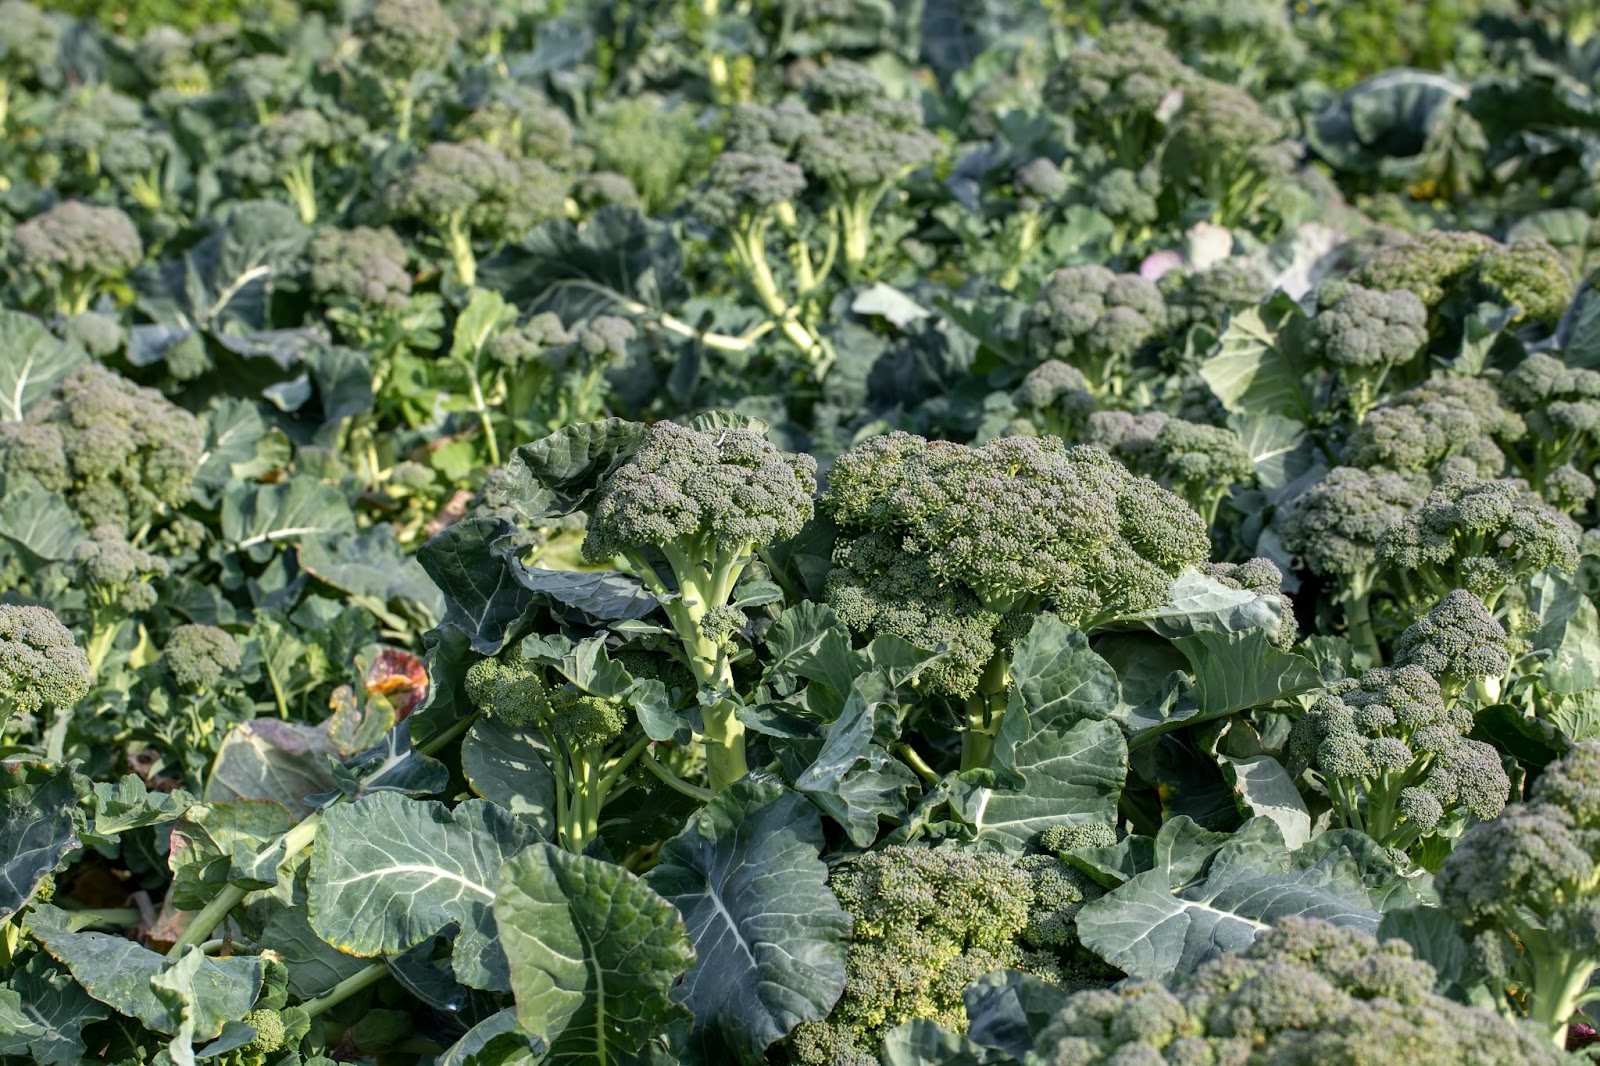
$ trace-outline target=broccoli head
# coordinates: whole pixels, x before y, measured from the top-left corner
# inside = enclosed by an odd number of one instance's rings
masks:
[[[245,189],[264,192],[280,185],[289,193],[303,223],[309,225],[316,223],[319,210],[316,173],[319,156],[356,140],[362,131],[360,120],[342,113],[331,117],[316,109],[300,108],[274,116],[266,123],[251,130],[249,138],[228,156],[224,164],[228,173]]]
[[[325,299],[341,300],[392,311],[404,306],[412,291],[413,280],[407,265],[407,247],[391,229],[360,226],[351,229],[325,228],[316,234],[309,247],[312,290]]]
[[[955,1031],[965,1030],[964,989],[989,972],[1006,968],[1027,970],[1056,984],[1060,978],[1052,953],[1030,951],[1020,943],[1033,918],[1035,876],[1006,855],[970,849],[893,845],[854,857],[834,872],[830,887],[854,920],[843,994],[827,1020],[799,1025],[790,1040],[790,1053],[804,1066],[833,1066],[854,1056],[872,1056],[887,1029],[914,1018],[927,1018]]]
[[[163,662],[168,673],[180,688],[189,691],[207,691],[217,688],[224,679],[238,670],[242,662],[241,649],[233,636],[218,627],[200,624],[186,624],[174,628],[163,650]]]
[[[1564,1057],[1533,1033],[1488,1011],[1459,1004],[1436,992],[1437,973],[1400,939],[1379,943],[1361,930],[1295,915],[1264,931],[1246,951],[1213,959],[1174,979],[1170,987],[1147,981],[1128,981],[1113,989],[1076,992],[1038,1035],[1029,1061],[1086,1066],[1238,1066],[1259,1063],[1292,1066],[1407,1063],[1413,1066],[1500,1066],[1509,1062],[1556,1066]]]
[[[1047,157],[1035,157],[1017,168],[1013,177],[1013,186],[1019,196],[1027,198],[1039,204],[1050,203],[1063,197],[1070,189],[1070,182],[1059,166]]]
[[[130,545],[119,526],[103,525],[93,529],[89,536],[74,547],[71,560],[78,579],[103,608],[131,614],[147,610],[155,605],[158,596],[152,583],[170,575],[170,566],[163,558]]]
[[[1395,644],[1395,664],[1401,666],[1416,664],[1438,679],[1447,693],[1453,695],[1472,683],[1501,678],[1510,670],[1517,644],[1478,597],[1464,589],[1450,591],[1424,616],[1405,630]]]
[[[1521,481],[1510,479],[1484,479],[1465,471],[1448,470],[1416,509],[1383,533],[1378,553],[1384,565],[1406,571],[1439,596],[1464,587],[1493,608],[1510,585],[1523,578],[1552,568],[1569,574],[1577,567],[1579,528],[1571,518],[1546,504]]]
[[[1347,279],[1353,284],[1386,291],[1409,290],[1428,307],[1430,315],[1460,316],[1473,310],[1483,301],[1491,300],[1517,308],[1510,325],[1553,326],[1572,299],[1573,281],[1568,266],[1548,243],[1536,237],[1517,241],[1508,247],[1478,233],[1434,230],[1409,241],[1381,249],[1359,266]]]
[[[1343,462],[1375,473],[1422,474],[1432,480],[1450,460],[1467,460],[1480,476],[1491,477],[1502,474],[1507,458],[1495,439],[1516,440],[1527,431],[1523,418],[1504,406],[1493,383],[1483,378],[1441,377],[1389,396],[1369,411],[1346,443]]]
[[[1358,421],[1376,402],[1384,382],[1392,372],[1403,372],[1415,362],[1427,342],[1427,309],[1417,296],[1406,289],[1384,291],[1345,285],[1340,296],[1310,322],[1310,342],[1326,365],[1338,375]]]
[[[594,149],[596,170],[614,172],[627,179],[635,196],[651,213],[675,204],[693,184],[703,165],[707,137],[701,129],[696,108],[669,102],[656,94],[644,93],[614,101],[597,110],[584,129]]]
[[[283,1019],[278,1011],[264,1008],[249,1011],[242,1021],[256,1032],[247,1046],[248,1051],[263,1055],[267,1055],[282,1049],[288,1032]]]
[[[1526,422],[1527,433],[1516,438],[1518,458],[1528,457],[1522,468],[1533,479],[1543,478],[1564,464],[1575,463],[1582,468],[1592,468],[1600,458],[1600,370],[1569,366],[1547,353],[1532,353],[1501,379],[1501,393]]]
[[[1362,830],[1385,847],[1410,850],[1429,837],[1470,820],[1483,820],[1498,814],[1507,801],[1510,783],[1494,747],[1463,736],[1472,727],[1471,711],[1446,699],[1437,679],[1418,664],[1369,670],[1355,687],[1342,695],[1324,695],[1296,724],[1289,743],[1295,764],[1317,771],[1339,824]]]
[[[385,79],[397,82],[408,82],[420,72],[442,69],[457,39],[454,21],[438,0],[376,0],[358,14],[353,28],[359,41],[361,62]]]
[[[550,691],[541,668],[518,658],[486,658],[470,667],[465,676],[465,689],[470,702],[489,717],[515,728],[537,726],[550,720],[552,711]]]
[[[1088,420],[1086,440],[1107,449],[1134,472],[1149,477],[1172,489],[1193,505],[1209,525],[1214,525],[1219,507],[1235,485],[1251,483],[1255,475],[1254,462],[1235,432],[1227,428],[1191,422],[1154,410],[1137,416],[1119,410],[1093,413]]]
[[[1095,400],[1087,379],[1076,367],[1056,359],[1047,359],[1028,372],[1011,395],[1011,400],[1019,415],[1039,433],[1069,439],[1076,438],[1089,414],[1094,410]]]
[[[1120,395],[1134,371],[1136,358],[1167,329],[1165,301],[1154,283],[1136,274],[1118,274],[1100,265],[1068,267],[1054,273],[1026,315],[1027,340],[1036,360],[1058,359],[1079,368],[1097,396]]]
[[[764,152],[724,151],[712,164],[704,186],[695,200],[695,211],[706,221],[736,231],[747,230],[770,209],[793,200],[806,186],[804,169],[778,155]]]
[[[1068,54],[1052,75],[1047,92],[1052,105],[1067,114],[1104,147],[1116,166],[1136,168],[1159,156],[1159,142],[1165,131],[1164,112],[1199,77],[1166,48],[1162,34],[1145,25],[1125,22],[1113,25],[1093,40]]]
[[[131,219],[118,208],[97,206],[68,200],[19,225],[11,236],[13,262],[19,271],[38,280],[50,298],[53,310],[69,316],[86,311],[96,292],[117,281],[141,262],[144,255],[143,243]]]
[[[1600,763],[1600,744],[1589,740],[1547,766],[1535,784],[1527,802],[1510,805],[1498,818],[1469,828],[1439,870],[1435,883],[1443,906],[1479,938],[1478,953],[1514,1007],[1525,1013],[1558,1049],[1565,1046],[1567,1027],[1600,960]]]
[[[1315,574],[1341,578],[1357,593],[1370,590],[1378,566],[1380,546],[1387,531],[1401,522],[1422,499],[1415,482],[1395,474],[1373,474],[1351,467],[1335,467],[1327,476],[1295,500],[1281,529],[1284,546],[1302,558]]]
[[[0,698],[4,703],[6,714],[0,716],[0,724],[12,712],[31,717],[47,706],[70,709],[86,696],[94,680],[88,657],[74,642],[72,634],[48,608],[30,605],[0,604]]]

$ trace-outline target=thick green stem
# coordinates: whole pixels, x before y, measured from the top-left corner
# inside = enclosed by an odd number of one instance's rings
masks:
[[[700,803],[708,802],[716,796],[711,790],[705,789],[685,781],[660,763],[648,750],[643,754],[641,762],[650,773],[674,790]]]
[[[1528,1000],[1530,1020],[1547,1034],[1558,1048],[1565,1048],[1568,1025],[1596,968],[1597,962],[1579,952],[1561,950],[1552,945],[1541,945],[1539,950],[1527,944],[1534,957],[1534,986]]]
[[[1377,666],[1382,664],[1382,655],[1373,626],[1370,613],[1370,597],[1366,588],[1352,589],[1352,594],[1345,600],[1345,614],[1347,637],[1358,652],[1363,652],[1369,657],[1372,665]]]
[[[967,726],[962,738],[961,770],[988,768],[991,759],[995,740],[1005,713],[1006,693],[1009,681],[1009,655],[998,651],[985,667],[976,690],[966,703]]]
[[[188,947],[200,945],[208,939],[211,932],[224,922],[231,912],[247,895],[247,891],[230,882],[195,916],[167,953],[168,958],[179,958]],[[321,812],[314,812],[288,831],[282,838],[283,853],[279,860],[280,865],[299,854],[313,841],[322,820]],[[266,854],[270,847],[257,854]]]
[[[470,287],[475,284],[476,274],[476,260],[469,233],[463,221],[451,220],[446,232],[446,244],[457,273],[457,280],[464,286]]]
[[[91,675],[98,679],[101,670],[113,647],[119,628],[118,624],[114,623],[109,625],[102,625],[95,628],[86,644],[85,650],[89,663]]]
[[[388,963],[380,959],[368,967],[341,981],[323,995],[299,1005],[301,1009],[314,1018],[382,980],[389,974]]]
[[[307,225],[314,225],[318,215],[318,207],[315,191],[314,158],[308,157],[297,161],[284,178],[284,184],[293,199],[302,222]]]
[[[138,924],[141,918],[140,911],[132,908],[74,910],[68,912],[67,928],[74,931],[97,928],[127,928]]]

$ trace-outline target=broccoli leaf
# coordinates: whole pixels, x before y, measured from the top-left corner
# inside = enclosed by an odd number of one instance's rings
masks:
[[[33,404],[46,395],[77,366],[89,358],[78,345],[62,341],[50,334],[38,318],[16,311],[0,309],[0,421],[22,421]]]
[[[76,834],[74,813],[77,803],[70,769],[36,763],[0,762],[0,796],[4,796],[5,810],[0,820],[0,921],[11,916],[28,903],[41,882],[59,867],[69,853],[82,847]]]
[[[1304,380],[1314,365],[1302,336],[1307,319],[1295,300],[1280,292],[1258,306],[1244,309],[1231,316],[1215,353],[1200,366],[1199,374],[1230,413],[1276,413],[1309,424],[1317,410]]]

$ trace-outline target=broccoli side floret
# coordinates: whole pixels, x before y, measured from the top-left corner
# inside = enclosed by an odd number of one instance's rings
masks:
[[[1454,699],[1468,686],[1480,682],[1491,682],[1490,692],[1498,692],[1498,682],[1511,668],[1518,645],[1478,597],[1464,589],[1450,591],[1423,617],[1406,629],[1394,644],[1396,666],[1417,665],[1438,679],[1447,698]]]
[[[75,645],[72,635],[52,611],[41,606],[0,604],[0,709],[0,736],[13,716],[22,716],[25,723],[48,705],[68,711],[86,696],[95,678],[87,654]]]
[[[1544,498],[1558,509],[1570,515],[1579,515],[1587,512],[1597,494],[1597,486],[1593,478],[1569,464],[1551,471],[1540,483]]]
[[[1115,827],[1107,822],[1085,822],[1065,825],[1054,825],[1041,832],[1037,842],[1040,850],[1061,857],[1080,849],[1110,847],[1117,843],[1117,833]]]
[[[1440,868],[1435,882],[1442,904],[1479,938],[1477,953],[1507,995],[1508,1004],[1528,1017],[1558,1049],[1565,1046],[1568,1025],[1600,960],[1600,802],[1600,743],[1588,740],[1545,768],[1527,802],[1510,805],[1498,818],[1470,828]]]
[[[317,164],[320,155],[347,144],[359,137],[360,129],[351,125],[355,120],[347,116],[328,117],[318,110],[301,108],[276,116],[263,125],[251,130],[249,139],[227,157],[224,164],[229,175],[248,190],[263,191],[279,186],[287,191],[303,222],[309,226],[316,222],[319,211]]]
[[[1049,280],[1028,312],[1025,327],[1030,348],[1036,360],[1059,359],[1081,370],[1096,396],[1120,396],[1134,373],[1136,360],[1146,347],[1164,333],[1167,325],[1165,302],[1155,284],[1137,274],[1118,274],[1098,264],[1059,269]]]
[[[1521,579],[1551,569],[1570,574],[1577,566],[1579,529],[1573,519],[1544,503],[1524,482],[1511,479],[1483,479],[1465,471],[1448,470],[1416,509],[1384,532],[1379,547],[1379,559],[1388,567],[1403,571],[1438,598],[1455,589],[1468,589],[1493,610],[1509,587]]]
[[[1263,268],[1248,257],[1232,257],[1201,270],[1174,269],[1162,276],[1157,284],[1167,304],[1169,327],[1173,334],[1181,336],[1197,328],[1205,329],[1212,336],[1219,334],[1226,317],[1237,310],[1256,304],[1268,294],[1271,286]]]
[[[1056,438],[1011,437],[970,448],[899,432],[868,440],[837,459],[822,506],[842,529],[826,594],[847,624],[861,633],[894,632],[928,648],[945,636],[960,636],[947,651],[953,666],[924,680],[931,690],[967,701],[968,726],[962,747],[965,768],[985,766],[1005,703],[1010,661],[1000,633],[1045,606],[1084,630],[1164,603],[1175,574],[1208,558],[1209,540],[1203,520],[1180,498],[1147,479],[1134,476],[1099,447],[1068,447]],[[900,632],[903,622],[936,623],[922,636]]]
[[[438,0],[376,0],[355,19],[354,30],[360,45],[360,61],[377,79],[395,117],[396,138],[402,142],[409,141],[419,79],[425,73],[441,69],[446,63],[457,39],[454,21]]]
[[[465,116],[454,128],[451,140],[460,141],[476,140],[488,143],[508,156],[538,159],[558,169],[578,172],[591,164],[587,149],[575,143],[576,132],[568,115],[537,89],[514,83],[496,86],[488,98]]]
[[[486,352],[502,370],[509,410],[518,429],[526,435],[552,432],[564,426],[590,421],[604,413],[607,373],[626,358],[629,344],[637,338],[637,328],[631,320],[600,314],[568,331],[555,314],[545,312],[502,330],[490,341]]]
[[[256,1032],[247,1046],[248,1051],[261,1054],[269,1054],[283,1049],[287,1031],[284,1021],[278,1011],[263,1008],[249,1011],[242,1020]]]
[[[582,852],[597,835],[603,808],[625,772],[643,751],[642,744],[624,751],[621,746],[630,721],[625,707],[618,701],[589,694],[570,686],[550,686],[542,666],[512,654],[481,660],[468,669],[464,680],[468,698],[481,712],[512,729],[531,732],[543,739],[556,789],[556,809],[553,813],[559,842],[571,851]]]
[[[457,143],[437,142],[429,146],[386,191],[386,202],[395,217],[413,219],[426,226],[451,259],[458,282],[469,287],[475,282],[477,266],[476,246],[496,246],[520,236],[539,223],[564,215],[568,179],[538,160],[509,158],[497,149],[479,140]]]
[[[1522,417],[1504,407],[1493,383],[1483,378],[1434,378],[1406,391],[1391,395],[1370,410],[1350,438],[1343,453],[1343,463],[1377,473],[1422,474],[1432,480],[1450,460],[1469,460],[1479,476],[1492,477],[1503,473],[1507,457],[1495,439],[1516,440],[1527,431]]]
[[[1056,984],[1060,978],[1052,954],[1028,951],[1018,942],[1029,925],[1034,901],[1034,876],[1007,855],[970,849],[894,845],[855,857],[834,872],[829,885],[854,920],[843,995],[827,1019],[798,1026],[788,1044],[795,1061],[811,1066],[832,1066],[841,1061],[871,1061],[885,1031],[913,1018],[927,1018],[957,1032],[965,1029],[964,989],[980,977],[1002,968],[1021,969]]]
[[[204,428],[193,414],[167,401],[158,391],[138,386],[102,366],[90,365],[73,370],[52,394],[28,412],[28,423],[0,422],[0,472],[31,474],[50,490],[60,492],[86,525],[113,525],[128,531],[151,523],[185,504],[204,449]]]
[[[1416,295],[1404,289],[1387,292],[1346,285],[1338,299],[1314,317],[1310,325],[1310,342],[1322,360],[1339,378],[1356,419],[1360,421],[1376,402],[1385,381],[1392,373],[1403,377],[1412,366],[1427,342],[1427,309]]]
[[[1516,438],[1513,456],[1522,472],[1536,484],[1560,467],[1570,463],[1589,470],[1600,460],[1600,371],[1567,365],[1557,358],[1543,352],[1531,354],[1501,380],[1501,393],[1526,422],[1526,434]]]
[[[200,624],[186,624],[177,627],[172,631],[163,650],[162,660],[168,673],[181,689],[199,692],[214,690],[224,679],[238,670],[242,662],[242,652],[234,637],[218,627]]]
[[[1533,1033],[1486,1011],[1457,1003],[1434,991],[1438,975],[1400,939],[1378,943],[1364,931],[1295,915],[1262,932],[1250,949],[1209,960],[1165,987],[1150,981],[1127,981],[1114,989],[1076,992],[1038,1035],[1030,1061],[1089,1066],[1238,1066],[1265,1063],[1299,1066],[1408,1063],[1412,1066],[1499,1066],[1511,1062],[1555,1066],[1565,1058]]]
[[[702,630],[703,619],[730,603],[734,587],[758,550],[796,535],[812,515],[816,465],[810,455],[785,455],[754,429],[738,428],[704,431],[662,420],[650,427],[634,455],[604,478],[592,500],[582,557],[596,564],[621,558],[660,599],[704,694],[717,694],[704,713],[708,769],[714,790],[725,788],[746,774],[743,727],[724,694],[732,689],[731,667],[725,649]]]
[[[1380,569],[1380,548],[1388,530],[1400,523],[1421,500],[1421,492],[1412,480],[1393,474],[1374,475],[1352,467],[1335,467],[1325,478],[1293,501],[1280,527],[1283,545],[1302,559],[1313,573],[1337,579],[1349,638],[1360,648],[1377,658],[1377,640],[1372,628],[1369,599],[1377,586]]]
[[[1070,440],[1077,438],[1095,405],[1094,396],[1083,373],[1075,367],[1056,359],[1048,359],[1031,370],[1011,394],[1011,399],[1020,417],[1028,422],[1038,433]]]
[[[1369,670],[1355,687],[1342,695],[1323,695],[1296,724],[1289,743],[1294,764],[1313,768],[1323,784],[1338,824],[1359,829],[1384,846],[1410,851],[1435,833],[1451,830],[1465,821],[1493,818],[1506,804],[1510,783],[1494,747],[1465,737],[1473,722],[1469,707],[1446,699],[1437,679],[1418,664]]]
[[[1191,422],[1155,411],[1134,415],[1119,411],[1094,412],[1088,419],[1086,440],[1107,449],[1134,472],[1156,480],[1189,501],[1209,526],[1214,526],[1221,503],[1229,497],[1234,486],[1251,483],[1255,475],[1254,462],[1235,432],[1223,427]]]
[[[19,225],[11,236],[13,265],[22,273],[37,279],[48,295],[51,307],[59,314],[70,315],[85,312],[96,293],[118,281],[143,260],[144,247],[133,221],[120,209],[66,201]]]
[[[114,315],[90,311],[57,320],[55,327],[63,339],[79,345],[94,358],[100,360],[106,359],[120,351],[123,345],[123,331],[120,323]]]
[[[170,576],[170,565],[165,559],[129,544],[120,526],[102,525],[93,529],[88,538],[75,544],[70,560],[74,583],[86,593],[91,633],[86,645],[91,667],[97,674],[107,658],[124,623],[153,607],[159,599],[154,583]]]

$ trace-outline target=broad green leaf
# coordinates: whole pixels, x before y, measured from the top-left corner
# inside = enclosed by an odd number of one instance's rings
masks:
[[[1082,943],[1131,976],[1160,980],[1191,971],[1203,961],[1248,947],[1262,931],[1289,914],[1317,918],[1373,934],[1377,930],[1381,909],[1366,881],[1358,856],[1346,847],[1329,847],[1289,852],[1280,835],[1272,840],[1225,844],[1214,854],[1203,874],[1176,886],[1168,869],[1149,870],[1083,907],[1076,920]]]
[[[1057,725],[1065,727],[1084,720],[1097,720],[1109,717],[1118,706],[1118,679],[1110,665],[1090,648],[1085,634],[1049,615],[1041,616],[1012,652],[1011,687],[1031,721],[1039,725]]]
[[[792,691],[801,679],[824,685],[843,697],[862,668],[860,659],[852,650],[849,632],[831,608],[823,604],[807,600],[786,609],[766,634],[766,650],[765,681],[783,692]]]
[[[1152,631],[1168,639],[1190,636],[1200,632],[1237,633],[1260,630],[1275,638],[1284,615],[1284,601],[1280,596],[1263,594],[1247,589],[1232,588],[1217,579],[1192,569],[1181,573],[1174,581],[1166,604],[1132,620],[1142,623]]]
[[[1314,365],[1303,338],[1307,318],[1294,299],[1280,291],[1259,305],[1241,310],[1231,315],[1214,354],[1201,365],[1198,373],[1230,413],[1270,413],[1309,423],[1317,409],[1305,380]]]
[[[1312,834],[1311,816],[1295,783],[1278,760],[1269,756],[1238,758],[1223,756],[1219,759],[1224,768],[1224,777],[1230,780],[1243,807],[1255,815],[1269,819],[1276,824],[1290,849],[1296,850],[1308,843]]]
[[[77,345],[59,340],[47,330],[43,322],[33,316],[11,310],[0,310],[0,421],[23,421],[28,410],[78,366],[88,361],[88,355]]]
[[[1004,970],[982,976],[963,993],[969,1026],[967,1035],[975,1044],[1001,1050],[1021,1060],[1033,1049],[1035,1036],[1045,1028],[1049,1021],[1066,1004],[1068,992],[1033,975],[1013,970]]]
[[[501,868],[494,913],[508,961],[520,1027],[547,1040],[550,1063],[599,1064],[627,1062],[683,1009],[668,996],[673,984],[695,959],[685,922],[676,909],[636,876],[619,866],[539,843],[511,859]]]
[[[338,794],[350,802],[375,792],[392,792],[414,797],[428,796],[442,791],[449,782],[449,771],[440,761],[422,753],[412,744],[410,720],[405,720],[392,727],[380,742],[332,767],[334,787],[329,793],[308,797],[309,802],[321,807]]]
[[[293,826],[298,819],[280,804],[269,800],[236,800],[224,803],[191,805],[171,829],[168,863],[173,875],[171,903],[180,909],[197,910],[205,906],[225,886],[231,883],[254,891],[272,887],[271,871],[263,871],[269,878],[258,879],[251,868],[257,855]]]
[[[462,743],[460,756],[463,776],[476,794],[506,809],[546,839],[552,838],[555,831],[556,784],[548,765],[548,750],[533,730],[514,729],[495,719],[481,718],[473,723]]]
[[[364,533],[336,534],[306,538],[301,541],[297,557],[301,567],[313,576],[356,600],[369,605],[388,625],[389,619],[382,612],[395,607],[410,607],[412,615],[432,626],[444,612],[443,596],[413,555],[402,551],[392,525],[381,524]]]
[[[158,994],[152,982],[180,965],[123,937],[94,932],[70,932],[65,925],[67,914],[51,906],[34,909],[29,931],[53,958],[62,963],[90,996],[162,1034],[175,1036],[186,1022],[173,997]],[[167,981],[187,1008],[194,1040],[211,1040],[220,1034],[227,1020],[241,1018],[252,1007],[261,988],[264,964],[258,955],[212,959],[193,949],[198,961],[183,961],[183,968]]]
[[[839,718],[827,726],[823,746],[811,764],[793,780],[795,789],[807,795],[821,810],[841,825],[856,847],[868,848],[879,835],[880,821],[900,822],[919,783],[915,774],[882,746],[897,736],[899,710],[892,687],[879,671],[858,678]]]
[[[536,595],[516,578],[510,565],[518,550],[515,527],[501,518],[469,518],[444,529],[417,551],[417,561],[443,594],[444,612],[439,626],[453,628],[470,637],[472,650],[484,656],[497,654],[509,641],[512,631],[534,601]]]
[[[254,896],[247,907],[249,925],[259,928],[258,940],[280,956],[288,971],[287,991],[297,1000],[305,1000],[323,994],[345,979],[366,968],[369,964],[364,960],[339,951],[326,943],[310,927],[303,892],[297,890],[291,893],[289,903],[265,894]]]
[[[6,984],[0,987],[0,1057],[18,1057],[43,1066],[76,1066],[85,1059],[86,1049],[81,1033],[84,1027],[109,1016],[109,1009],[91,998],[72,977],[41,953],[32,952],[23,964],[14,968]]]
[[[0,500],[0,536],[11,541],[35,559],[47,563],[68,559],[77,544],[85,538],[83,528],[77,516],[59,495],[44,488],[32,476],[15,476],[5,480],[3,496]]]
[[[877,1061],[883,1066],[978,1066],[1009,1061],[1008,1057],[980,1046],[966,1037],[950,1032],[931,1019],[919,1018],[898,1025],[885,1034]]]
[[[1195,678],[1195,694],[1203,720],[1210,720],[1310,691],[1321,684],[1321,678],[1315,666],[1303,656],[1277,648],[1264,631],[1254,630],[1243,633],[1198,632],[1191,636],[1175,639],[1172,643],[1189,659]]]
[[[484,495],[491,506],[510,508],[534,524],[578,510],[606,475],[630,458],[649,432],[645,424],[611,418],[566,427],[540,440],[516,448],[507,463],[503,477],[492,483]]]
[[[1238,434],[1241,443],[1252,462],[1258,484],[1264,492],[1273,493],[1294,481],[1314,465],[1317,455],[1311,438],[1300,422],[1269,412],[1235,414],[1228,419],[1229,426]]]
[[[281,544],[295,543],[336,533],[354,532],[355,518],[341,490],[309,477],[303,476],[275,484],[257,485],[237,483],[224,492],[221,509],[222,537],[234,550],[259,553]]]
[[[1035,730],[1015,747],[1014,766],[1021,783],[1017,788],[975,788],[964,801],[964,814],[982,839],[993,840],[1009,850],[1019,851],[1033,845],[1039,833],[1053,825],[1113,821],[1127,772],[1129,752],[1120,727],[1110,720],[1084,720],[1063,728],[1049,724]]]
[[[190,793],[180,790],[172,792],[151,791],[136,774],[125,774],[116,783],[96,781],[89,805],[91,813],[91,833],[97,838],[108,839],[128,830],[175,821],[196,799]]]
[[[1539,672],[1542,685],[1552,693],[1565,696],[1576,695],[1600,688],[1600,612],[1574,581],[1551,571],[1530,578],[1531,606],[1540,624],[1530,640],[1534,651],[1541,652]]]
[[[379,792],[327,809],[313,848],[308,885],[309,920],[317,933],[340,950],[368,958],[409,949],[454,922],[460,926],[454,944],[457,975],[469,987],[502,992],[509,988],[504,956],[497,942],[493,922],[494,887],[501,864],[533,839],[533,834],[502,809],[481,800],[470,800],[451,809],[438,802],[413,800],[393,792]]]
[[[659,864],[646,875],[646,882],[681,911],[693,939],[697,960],[674,994],[694,1015],[694,1033],[702,1043],[730,1048],[740,1060],[759,1061],[767,1047],[786,1036],[798,1023],[825,1018],[843,990],[850,920],[827,886],[827,868],[819,856],[824,840],[820,818],[803,797],[769,781],[745,780],[724,791],[692,818],[686,828],[662,847]]]
[[[0,817],[0,921],[8,918],[27,904],[42,881],[60,867],[68,854],[82,847],[76,832],[74,813],[77,803],[70,768],[38,763],[0,762],[0,796],[4,801],[4,810]]]
[[[480,1021],[437,1059],[436,1066],[532,1066],[539,1061],[544,1049],[543,1041],[518,1029],[515,1007],[508,1007]]]
[[[470,365],[474,363],[480,351],[508,317],[515,317],[515,308],[509,308],[505,299],[497,292],[474,287],[470,292],[466,305],[457,317],[450,352],[450,359]]]
[[[641,619],[655,611],[659,602],[637,579],[614,571],[575,571],[553,570],[529,566],[513,558],[508,564],[512,575],[524,588],[558,603],[574,608],[595,619],[608,622]]]
[[[305,799],[333,788],[333,779],[327,764],[333,749],[322,730],[272,718],[259,718],[235,727],[224,737],[207,778],[203,798],[207,803],[239,799],[273,800],[299,816],[310,812]]]

